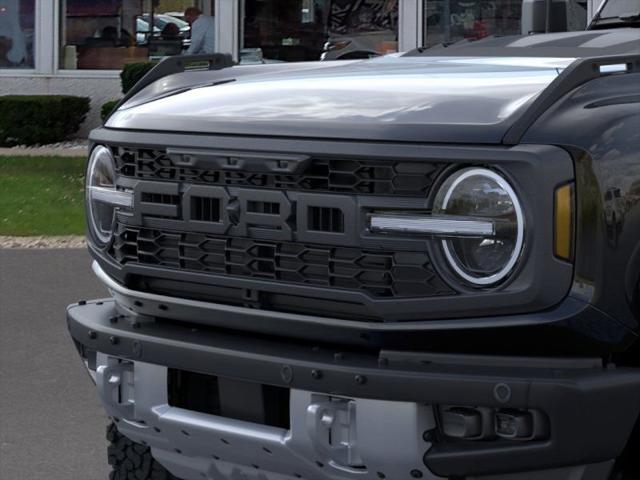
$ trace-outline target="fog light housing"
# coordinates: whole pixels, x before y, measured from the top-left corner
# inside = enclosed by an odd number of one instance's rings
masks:
[[[534,421],[531,412],[512,410],[501,410],[496,413],[496,433],[499,437],[511,439],[519,439],[532,437],[534,433]]]
[[[474,286],[490,286],[501,282],[511,274],[523,251],[524,241],[525,220],[521,204],[514,190],[504,177],[493,171],[485,168],[466,168],[456,172],[447,179],[436,196],[433,211],[434,218],[441,216],[480,221],[492,223],[494,227],[492,233],[486,232],[474,236],[453,234],[441,240],[441,244],[446,260],[457,276]]]
[[[449,438],[471,439],[480,438],[483,433],[483,418],[482,414],[478,409],[459,407],[453,407],[444,410],[441,414],[441,425],[443,433]]]

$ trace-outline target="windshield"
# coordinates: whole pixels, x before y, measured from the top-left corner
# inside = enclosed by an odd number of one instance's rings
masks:
[[[640,26],[640,0],[606,0],[592,21],[589,29],[596,29],[620,27],[636,27]]]
[[[618,18],[621,16],[640,14],[640,0],[607,0],[600,12],[599,19],[605,19]]]
[[[154,24],[156,28],[163,29],[169,22],[174,24],[179,27],[177,28],[184,29],[189,27],[188,22],[179,19],[168,15],[158,14],[154,16]],[[144,21],[148,24],[149,20],[149,14],[143,14],[142,17]]]
[[[136,27],[137,33],[149,33],[149,25],[148,21],[141,18],[137,18],[136,21]],[[154,26],[154,32],[160,32],[160,29],[156,26]]]

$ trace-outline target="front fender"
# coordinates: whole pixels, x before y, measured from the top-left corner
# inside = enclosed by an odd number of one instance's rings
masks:
[[[549,144],[561,146],[572,152],[576,170],[577,222],[575,291],[579,290],[582,298],[637,331],[640,324],[637,286],[640,279],[640,203],[635,192],[640,184],[640,97],[640,73],[628,73],[597,78],[572,91],[553,106],[534,123],[522,140],[526,143]],[[616,215],[616,225],[612,225],[606,208],[605,193],[613,187],[621,191],[620,205],[623,211]]]

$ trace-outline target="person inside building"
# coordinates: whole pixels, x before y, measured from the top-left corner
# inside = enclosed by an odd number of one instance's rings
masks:
[[[161,32],[161,39],[166,41],[173,40],[180,40],[180,29],[176,24],[172,23],[167,23],[164,27]]]
[[[0,66],[18,66],[24,64],[27,60],[28,55],[26,39],[20,23],[20,3],[16,0],[9,0],[0,7]]]
[[[202,54],[211,54],[215,53],[215,24],[214,17],[205,15],[196,7],[190,7],[185,10],[184,17],[187,22],[191,25],[191,45],[185,53],[189,55]]]
[[[102,29],[102,32],[100,38],[107,43],[115,45],[119,42],[118,35],[118,29],[114,26],[107,26]]]
[[[173,23],[167,23],[162,30],[159,39],[155,39],[149,43],[149,53],[150,57],[162,57],[178,55],[182,52],[182,40],[179,27]]]

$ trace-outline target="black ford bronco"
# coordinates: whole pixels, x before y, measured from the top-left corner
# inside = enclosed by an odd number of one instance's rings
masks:
[[[112,479],[309,480],[386,479],[597,480],[639,478],[640,427],[640,117],[640,12],[619,11],[630,2],[610,0],[585,32],[494,38],[361,61],[228,67],[224,56],[170,58],[157,65],[92,137],[86,189],[89,246],[96,275],[109,289],[113,298],[79,303],[68,308],[69,330],[113,423],[108,430]],[[209,69],[184,70],[186,62],[208,61]]]

